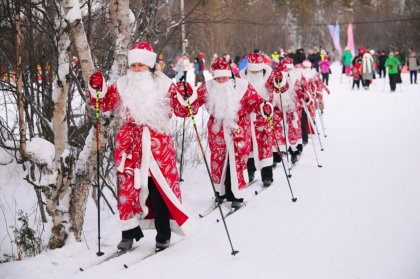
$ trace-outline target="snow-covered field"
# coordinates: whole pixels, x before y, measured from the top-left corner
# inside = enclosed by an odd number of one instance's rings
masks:
[[[0,278],[248,278],[293,278],[352,279],[356,278],[377,279],[420,279],[420,92],[420,85],[410,85],[408,74],[403,74],[403,85],[392,94],[383,79],[375,80],[370,90],[350,90],[351,80],[344,77],[340,84],[339,64],[334,66],[330,82],[331,95],[326,97],[325,124],[328,137],[322,139],[325,150],[321,152],[317,145],[317,154],[322,168],[317,167],[311,141],[305,148],[301,159],[292,172],[291,184],[298,202],[293,203],[282,168],[275,168],[273,185],[256,197],[253,192],[261,187],[261,181],[248,188],[248,206],[226,219],[234,249],[241,251],[235,256],[230,255],[231,249],[218,211],[202,219],[197,216],[212,203],[212,191],[204,165],[184,169],[183,200],[197,224],[195,235],[184,238],[173,235],[171,248],[140,262],[139,258],[153,251],[155,231],[147,231],[144,238],[135,244],[136,249],[131,253],[99,265],[94,264],[102,259],[96,256],[97,248],[96,207],[91,202],[88,206],[83,243],[73,242],[58,250],[50,251],[36,257],[0,265]],[[8,201],[10,209],[22,208],[28,211],[34,206],[23,199],[34,200],[34,191],[18,176],[22,174],[17,166],[0,166],[0,200]],[[114,251],[120,237],[117,215],[110,214],[104,206],[102,217],[102,249],[107,256]],[[0,219],[1,254],[11,252],[5,250],[7,239],[5,225]]]

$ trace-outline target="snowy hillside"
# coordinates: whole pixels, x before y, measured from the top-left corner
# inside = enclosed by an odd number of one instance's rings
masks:
[[[291,185],[298,202],[293,203],[282,167],[274,170],[274,184],[257,196],[253,192],[262,188],[261,181],[248,188],[248,205],[226,220],[234,249],[241,251],[235,256],[230,255],[231,250],[219,212],[215,211],[201,220],[198,215],[211,205],[213,195],[204,164],[184,170],[182,190],[184,203],[196,222],[196,232],[185,239],[173,234],[171,248],[142,261],[138,260],[153,251],[155,231],[145,231],[145,237],[134,244],[135,250],[121,257],[96,265],[102,259],[96,256],[97,248],[96,207],[91,202],[88,206],[83,243],[70,243],[61,249],[47,252],[36,257],[0,265],[0,278],[198,278],[202,279],[231,278],[352,279],[356,278],[377,279],[418,279],[420,274],[420,85],[410,85],[408,74],[403,74],[403,85],[392,95],[383,79],[375,80],[370,90],[350,90],[351,80],[344,77],[340,84],[339,65],[334,65],[330,83],[331,96],[326,96],[325,122],[327,137],[322,139],[325,150],[321,152],[316,141],[318,159],[323,168],[318,168],[310,140],[298,164],[292,171]],[[26,204],[22,197],[35,194],[19,176],[19,169],[0,166],[0,196],[14,207],[14,201],[27,210],[34,204]],[[105,208],[102,217],[102,249],[105,257],[115,251],[120,235],[117,215],[112,215]],[[7,241],[4,223],[0,227],[2,254]],[[225,204],[222,208],[226,213],[229,208]]]

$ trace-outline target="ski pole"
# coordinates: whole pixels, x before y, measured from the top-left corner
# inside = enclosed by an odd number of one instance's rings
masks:
[[[318,116],[320,120],[321,126],[324,136],[325,139],[327,136],[325,132],[325,130],[323,118],[322,114],[318,108],[317,110]]]
[[[289,162],[288,149],[288,140],[285,122],[286,116],[283,105],[282,100],[282,98],[280,90],[280,81],[278,82],[279,94],[280,102],[280,106],[282,110],[283,120],[282,118],[283,126],[283,132],[285,137],[286,153],[286,157],[288,162]]]
[[[305,111],[308,116],[308,118],[307,118],[315,134],[316,131],[318,139],[320,146],[321,151],[324,151],[320,137],[320,134],[316,125],[316,124],[309,113],[308,107],[304,101],[302,101],[303,106]]]
[[[288,184],[291,193],[292,199],[292,201],[295,202],[297,201],[297,198],[294,197],[290,182],[289,177],[289,176],[287,173],[286,167],[285,166],[283,158],[282,160],[282,164],[284,171]],[[280,154],[281,154],[277,139],[275,135],[275,130],[272,117],[270,116],[272,115],[268,115],[269,122],[272,129],[273,130],[274,138],[276,142],[276,146],[279,153]]]
[[[183,127],[182,140],[181,151],[180,168],[180,182],[183,182],[184,180],[182,178],[183,163],[184,147],[185,132],[186,128],[186,120],[184,117],[183,123]],[[185,86],[185,82],[184,84],[184,88],[186,91]]]
[[[99,167],[100,163],[99,148],[99,136],[100,122],[99,101],[99,90],[96,90],[96,104],[95,109],[96,131],[96,136],[97,166],[97,193],[98,199],[97,197],[98,221],[98,251],[95,255],[100,256],[104,255],[104,254],[100,249],[101,232],[100,231],[100,198],[101,194],[100,185],[100,171]]]
[[[202,154],[209,177],[214,194],[217,201],[217,193],[214,184],[213,179],[212,179],[209,167],[202,144],[200,138],[195,120],[195,118],[188,98],[187,97],[186,101],[188,109],[193,125],[197,138],[198,143]],[[234,250],[230,235],[227,226],[225,219],[225,218],[221,209],[220,203],[217,203],[218,208],[226,231],[229,242],[232,250],[231,255],[235,256],[240,251]],[[184,89],[187,93],[185,83],[184,84]]]
[[[318,167],[322,168],[322,165],[320,165],[318,159],[316,150],[315,145],[313,138],[313,134],[310,134],[311,139],[313,148],[314,150],[316,160]],[[305,103],[303,102],[302,101],[305,110],[307,111],[307,108]],[[310,120],[310,124],[313,125],[313,121],[312,123],[310,116],[308,119]],[[315,132],[315,129],[312,130]]]

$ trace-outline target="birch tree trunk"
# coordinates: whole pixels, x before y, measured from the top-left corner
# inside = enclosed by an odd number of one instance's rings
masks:
[[[92,152],[95,141],[95,137],[88,137],[85,145],[80,155],[76,164],[76,186],[72,191],[70,195],[70,205],[69,209],[71,229],[74,233],[75,239],[79,242],[83,226],[88,194],[94,177],[96,172],[96,157],[94,152]],[[84,81],[87,85],[90,76],[93,72],[94,67],[92,58],[84,27],[80,10],[80,5],[78,0],[61,0],[61,4],[65,13],[65,19],[69,27],[72,40],[77,50],[78,55]],[[104,146],[104,136],[105,132],[103,128],[99,134],[102,151]],[[89,114],[93,116],[93,109],[88,99],[87,109]],[[90,131],[90,135],[94,134],[94,126]]]
[[[22,90],[22,66],[21,47],[21,43],[22,35],[20,25],[21,25],[20,10],[20,3],[17,1],[16,6],[15,24],[16,28],[15,32],[16,34],[16,67],[15,71],[16,75],[17,99],[17,103],[19,119],[19,136],[20,144],[19,149],[22,162],[26,160],[26,133],[25,114],[23,105]]]
[[[115,48],[114,61],[111,70],[110,82],[114,82],[120,77],[127,73],[127,55],[129,46],[131,42],[131,34],[132,26],[130,23],[130,17],[129,0],[110,0],[110,7],[109,12],[112,25],[112,30],[116,37],[116,44]]]
[[[68,235],[67,228],[69,221],[69,204],[70,184],[72,180],[72,165],[69,161],[68,142],[68,126],[66,117],[67,113],[67,103],[69,91],[69,65],[68,50],[70,46],[70,41],[68,32],[65,24],[61,24],[56,34],[60,34],[58,44],[58,77],[54,87],[53,96],[54,108],[52,122],[53,126],[55,152],[54,167],[54,171],[56,175],[56,186],[47,197],[47,210],[52,218],[53,225],[49,242],[49,249],[59,248],[63,246]]]

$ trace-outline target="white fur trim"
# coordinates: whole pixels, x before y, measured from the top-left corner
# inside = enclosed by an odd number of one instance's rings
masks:
[[[216,70],[214,71],[213,72],[213,76],[214,78],[219,77],[231,77],[232,75],[232,74],[231,70]]]
[[[305,61],[302,63],[303,67],[310,68],[311,68],[312,65],[310,61]]]
[[[117,171],[121,173],[124,171],[125,163],[127,156],[128,155],[124,152],[122,152],[122,157],[120,163],[117,168]]]
[[[239,190],[239,185],[238,176],[236,168],[235,153],[234,146],[230,131],[227,128],[223,127],[224,131],[224,137],[226,144],[229,161],[231,184],[231,190],[233,194],[236,199],[244,198],[244,192]]]
[[[102,91],[99,92],[99,99],[105,97],[106,93],[108,88],[105,80],[103,76],[102,85]],[[88,89],[90,94],[92,98],[96,98],[96,89],[92,88],[88,82]]]
[[[248,63],[247,66],[248,70],[251,71],[259,71],[265,68],[263,63]]]
[[[195,229],[195,223],[190,219],[189,219],[180,227],[175,221],[171,219],[170,222],[170,227],[171,231],[179,235],[183,236],[192,234],[192,233]],[[155,226],[154,219],[141,219],[139,220],[140,226],[143,230],[154,229],[155,229]]]
[[[149,168],[151,160],[152,155],[151,148],[151,137],[149,128],[146,126],[143,127],[142,140],[142,154],[140,170],[139,176],[140,178],[140,182],[141,186],[145,186],[148,184],[148,180]]]
[[[155,66],[157,55],[156,53],[147,50],[141,49],[134,49],[128,51],[128,65],[130,65],[134,63],[140,63],[149,66],[151,69]]]
[[[182,95],[177,92],[176,96],[179,103],[183,106],[188,106],[186,99],[185,101]],[[190,105],[195,102],[198,97],[198,93],[197,92],[193,90],[193,92],[192,96],[188,98]]]
[[[285,65],[288,70],[293,69],[294,69],[294,65],[292,64],[285,64]]]
[[[141,172],[139,168],[135,168],[134,171],[134,188],[136,189],[140,189],[141,187]]]
[[[139,219],[136,217],[126,220],[120,220],[120,225],[121,231],[126,231],[137,227],[138,225],[139,227]]]

